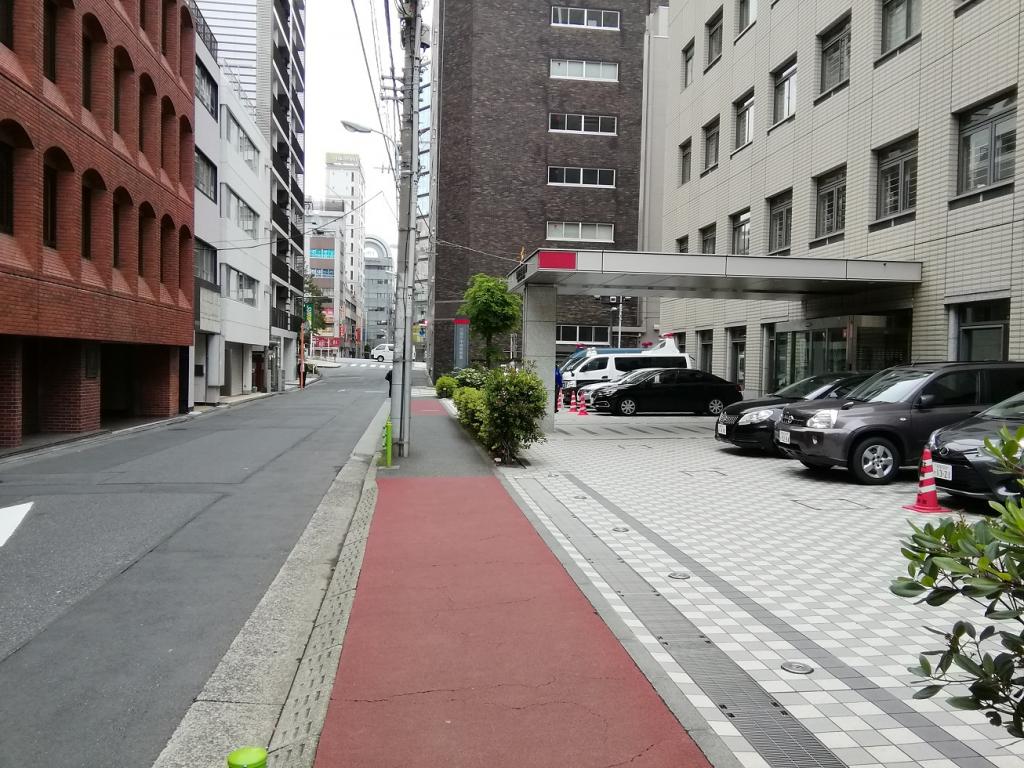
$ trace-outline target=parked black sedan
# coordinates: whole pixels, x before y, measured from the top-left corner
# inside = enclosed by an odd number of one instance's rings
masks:
[[[1020,496],[1022,489],[1014,477],[1002,471],[992,457],[985,451],[984,441],[987,437],[997,443],[999,430],[1005,426],[1014,434],[1024,422],[1024,393],[1014,396],[972,417],[933,432],[929,440],[932,452],[936,487],[952,494],[966,497],[1002,501],[1006,498]]]
[[[843,397],[856,386],[870,377],[873,373],[845,372],[834,372],[807,377],[758,400],[745,400],[727,407],[721,415],[716,426],[716,439],[744,448],[757,448],[768,451],[775,451],[773,432],[775,424],[780,420],[784,406],[794,402]]]
[[[729,405],[743,399],[740,390],[737,385],[703,371],[691,369],[658,369],[651,375],[641,380],[620,384],[615,382],[592,393],[591,400],[596,411],[628,416],[644,413],[705,413],[717,416]]]

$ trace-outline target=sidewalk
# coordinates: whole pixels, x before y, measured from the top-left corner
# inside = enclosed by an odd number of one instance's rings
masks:
[[[416,456],[378,474],[379,495],[336,679],[316,759],[317,767],[446,766],[646,766],[703,767],[709,764],[495,476],[493,467],[435,399],[414,400]]]

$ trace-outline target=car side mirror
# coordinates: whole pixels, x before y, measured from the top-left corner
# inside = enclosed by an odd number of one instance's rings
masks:
[[[915,404],[916,407],[920,409],[927,409],[933,406],[936,400],[936,396],[933,394],[921,394],[918,398]]]

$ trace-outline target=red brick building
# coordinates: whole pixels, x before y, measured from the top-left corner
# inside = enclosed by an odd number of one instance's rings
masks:
[[[194,31],[187,0],[0,0],[0,448],[19,445],[24,435],[36,432],[87,432],[98,428],[104,416],[169,416],[179,411],[179,376],[183,350],[192,342],[193,259],[192,250]]]

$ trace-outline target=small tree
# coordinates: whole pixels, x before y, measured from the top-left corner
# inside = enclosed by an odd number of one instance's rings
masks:
[[[920,654],[919,666],[908,668],[928,683],[914,694],[915,699],[929,698],[950,686],[955,694],[947,699],[954,708],[983,711],[992,725],[1004,727],[1011,736],[1024,739],[1024,537],[1024,505],[1011,498],[1004,503],[989,502],[1000,515],[996,520],[982,520],[970,525],[963,519],[947,519],[920,527],[913,525],[910,541],[903,541],[902,555],[909,561],[908,576],[895,579],[890,591],[902,597],[920,597],[920,602],[937,607],[959,596],[984,606],[986,619],[1008,623],[1006,631],[993,624],[978,630],[966,621],[957,621],[949,631],[927,629],[942,638],[945,647]],[[1023,485],[1024,426],[1013,434],[1003,427],[998,444],[986,439],[985,450],[995,459],[1002,471]]]
[[[493,344],[495,336],[513,331],[519,326],[521,319],[521,298],[509,290],[504,279],[478,273],[471,278],[469,286],[464,294],[464,302],[458,311],[470,320],[470,328],[483,338],[485,363],[488,368],[493,367],[495,356],[497,351]]]
[[[312,332],[316,333],[326,328],[327,326],[325,315],[323,311],[323,305],[327,300],[322,290],[316,283],[307,268],[304,275],[304,283],[305,303],[313,303]]]
[[[505,462],[514,460],[522,449],[545,439],[541,427],[541,422],[547,410],[547,394],[543,383],[533,370],[499,367],[489,373],[484,390],[484,403],[487,411],[483,421],[481,438],[487,447]]]

